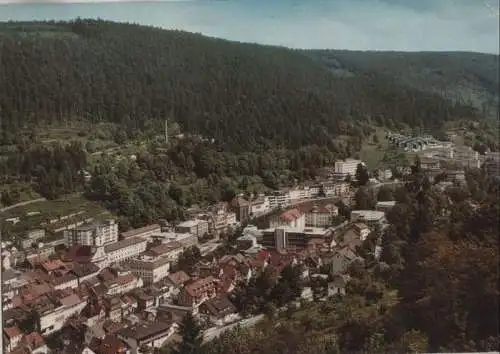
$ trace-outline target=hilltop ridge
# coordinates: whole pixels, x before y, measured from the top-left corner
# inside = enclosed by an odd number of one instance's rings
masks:
[[[303,52],[282,48],[232,42],[179,31],[170,31],[138,25],[79,19],[71,22],[0,23],[0,44],[2,48],[0,71],[0,102],[4,142],[29,125],[63,124],[76,119],[120,124],[128,138],[148,129],[160,130],[165,118],[177,122],[183,131],[214,138],[217,143],[231,149],[247,149],[256,147],[281,146],[296,148],[306,145],[333,146],[338,135],[358,135],[362,126],[375,118],[383,125],[403,124],[434,129],[451,120],[481,118],[485,113],[465,102],[452,102],[437,94],[435,88],[416,85],[400,79],[398,75],[380,75],[374,67],[364,68],[359,63],[366,63],[353,52],[343,53],[342,63],[353,75],[337,76],[325,64],[325,55],[315,51],[315,60]],[[473,69],[462,67],[466,73]]]

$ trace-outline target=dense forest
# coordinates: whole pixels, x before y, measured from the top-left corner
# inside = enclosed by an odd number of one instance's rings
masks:
[[[499,89],[500,85],[498,73],[499,63],[499,55],[467,52],[418,52],[414,53],[402,52],[368,52],[328,50],[305,51],[307,55],[328,67],[334,75],[350,76],[360,73],[373,74],[395,80],[405,85],[427,92],[435,93],[454,102],[465,102],[479,109],[487,115],[496,118],[499,101]]]
[[[127,136],[135,136],[140,132],[150,129],[160,130],[165,118],[180,123],[182,131],[204,136],[233,151],[280,146],[295,148],[314,143],[321,146],[331,146],[339,134],[352,135],[352,123],[376,119],[387,125],[398,123],[433,128],[448,120],[481,116],[479,112],[463,102],[451,103],[437,94],[409,86],[394,78],[361,71],[352,77],[335,76],[324,66],[303,53],[282,48],[231,42],[178,31],[169,31],[136,25],[90,20],[76,20],[68,23],[4,23],[0,25],[0,120],[2,128],[1,140],[3,144],[11,143],[21,128],[57,122],[62,123],[77,119],[85,119],[94,122],[114,122],[119,124]]]

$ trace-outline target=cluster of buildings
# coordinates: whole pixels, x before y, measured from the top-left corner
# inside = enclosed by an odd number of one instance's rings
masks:
[[[453,147],[453,143],[444,141],[439,141],[433,137],[429,135],[421,136],[408,136],[390,132],[386,132],[386,138],[388,141],[396,146],[401,148],[408,152],[414,152],[421,151],[429,149],[444,148],[449,148]]]
[[[95,221],[64,228],[61,232],[62,237],[49,241],[43,228],[31,230],[15,242],[2,243],[2,276],[3,344],[5,353],[48,353],[47,338],[55,334],[63,340],[64,348],[56,348],[56,352],[74,352],[73,344],[77,334],[84,353],[145,353],[175,339],[179,323],[185,313],[190,312],[214,326],[219,326],[240,318],[228,295],[238,283],[246,281],[257,271],[268,265],[282,269],[284,263],[278,259],[291,257],[277,252],[267,252],[259,243],[257,253],[223,257],[207,262],[198,262],[192,272],[177,269],[178,261],[186,249],[197,245],[207,235],[218,236],[255,216],[264,215],[276,209],[284,209],[300,201],[327,196],[348,196],[351,192],[348,183],[324,182],[247,198],[240,196],[229,203],[218,203],[205,210],[189,210],[189,220],[165,227],[156,224],[120,233],[116,220]],[[330,225],[332,218],[339,214],[337,207],[332,205],[315,205],[309,210],[300,209],[297,216],[292,210],[271,221],[274,228],[293,226],[304,231],[306,238],[323,237],[326,232],[316,231]],[[293,232],[287,232],[288,238],[293,239]]]

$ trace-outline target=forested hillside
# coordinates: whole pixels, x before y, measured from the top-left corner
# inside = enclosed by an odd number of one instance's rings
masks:
[[[464,52],[419,52],[415,53],[401,52],[368,52],[329,50],[306,51],[306,54],[328,67],[334,74],[344,76],[364,74],[376,75],[395,80],[404,85],[428,92],[435,93],[449,100],[470,104],[490,116],[497,117],[499,86],[499,55]]]
[[[198,134],[210,138],[232,150],[272,146],[295,148],[313,143],[322,146],[331,146],[338,134],[353,135],[352,122],[376,118],[384,124],[406,123],[412,126],[435,127],[448,120],[479,116],[478,112],[464,104],[452,105],[437,94],[411,86],[388,76],[365,74],[350,76],[333,75],[328,68],[298,51],[218,40],[184,32],[170,31],[135,25],[89,20],[77,20],[70,23],[5,23],[0,25],[0,113],[3,144],[11,143],[20,128],[35,124],[41,126],[49,122],[65,123],[77,119],[118,123],[129,137],[147,129],[160,129],[163,120],[167,118],[180,124],[182,131]]]

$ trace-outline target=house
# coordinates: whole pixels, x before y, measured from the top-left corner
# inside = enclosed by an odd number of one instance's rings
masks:
[[[340,295],[342,296],[346,295],[346,287],[348,282],[350,278],[348,275],[339,275],[335,276],[332,282],[328,283],[328,296]]]
[[[132,326],[120,330],[116,332],[116,336],[130,347],[130,354],[139,354],[139,350],[141,347],[156,348],[161,348],[169,337],[174,333],[178,327],[177,324],[164,321],[156,321],[149,323],[146,322],[142,323],[138,323]]]
[[[190,306],[197,309],[200,304],[207,300],[216,296],[217,292],[218,280],[212,276],[207,276],[209,277],[199,279],[187,284],[182,288],[178,298],[178,303],[183,306]]]
[[[107,335],[102,339],[95,338],[90,344],[89,348],[93,353],[98,354],[131,354],[131,349],[125,342],[121,340],[115,335]]]
[[[28,334],[23,337],[22,344],[25,348],[29,349],[30,353],[35,354],[45,354],[49,353],[49,349],[45,342],[45,341],[41,335],[37,332],[33,332]]]
[[[357,260],[363,260],[355,254],[350,247],[343,247],[335,252],[333,256],[329,260],[331,267],[331,273],[335,275],[345,273],[350,265]]]
[[[183,270],[177,272],[169,274],[166,279],[169,284],[175,288],[179,288],[183,287],[186,283],[190,281],[191,279]]]
[[[309,302],[313,300],[314,296],[313,292],[311,288],[312,287],[304,287],[302,290],[300,295],[300,299],[302,299]]]
[[[200,305],[199,309],[199,313],[206,315],[209,319],[211,323],[217,326],[221,326],[225,324],[233,322],[239,318],[236,308],[226,295],[221,294],[213,298],[206,301]]]
[[[11,326],[13,327],[8,327],[4,328],[3,333],[5,341],[5,344],[8,351],[11,351],[19,345],[21,340],[23,336],[23,334],[20,329],[16,326]]]

